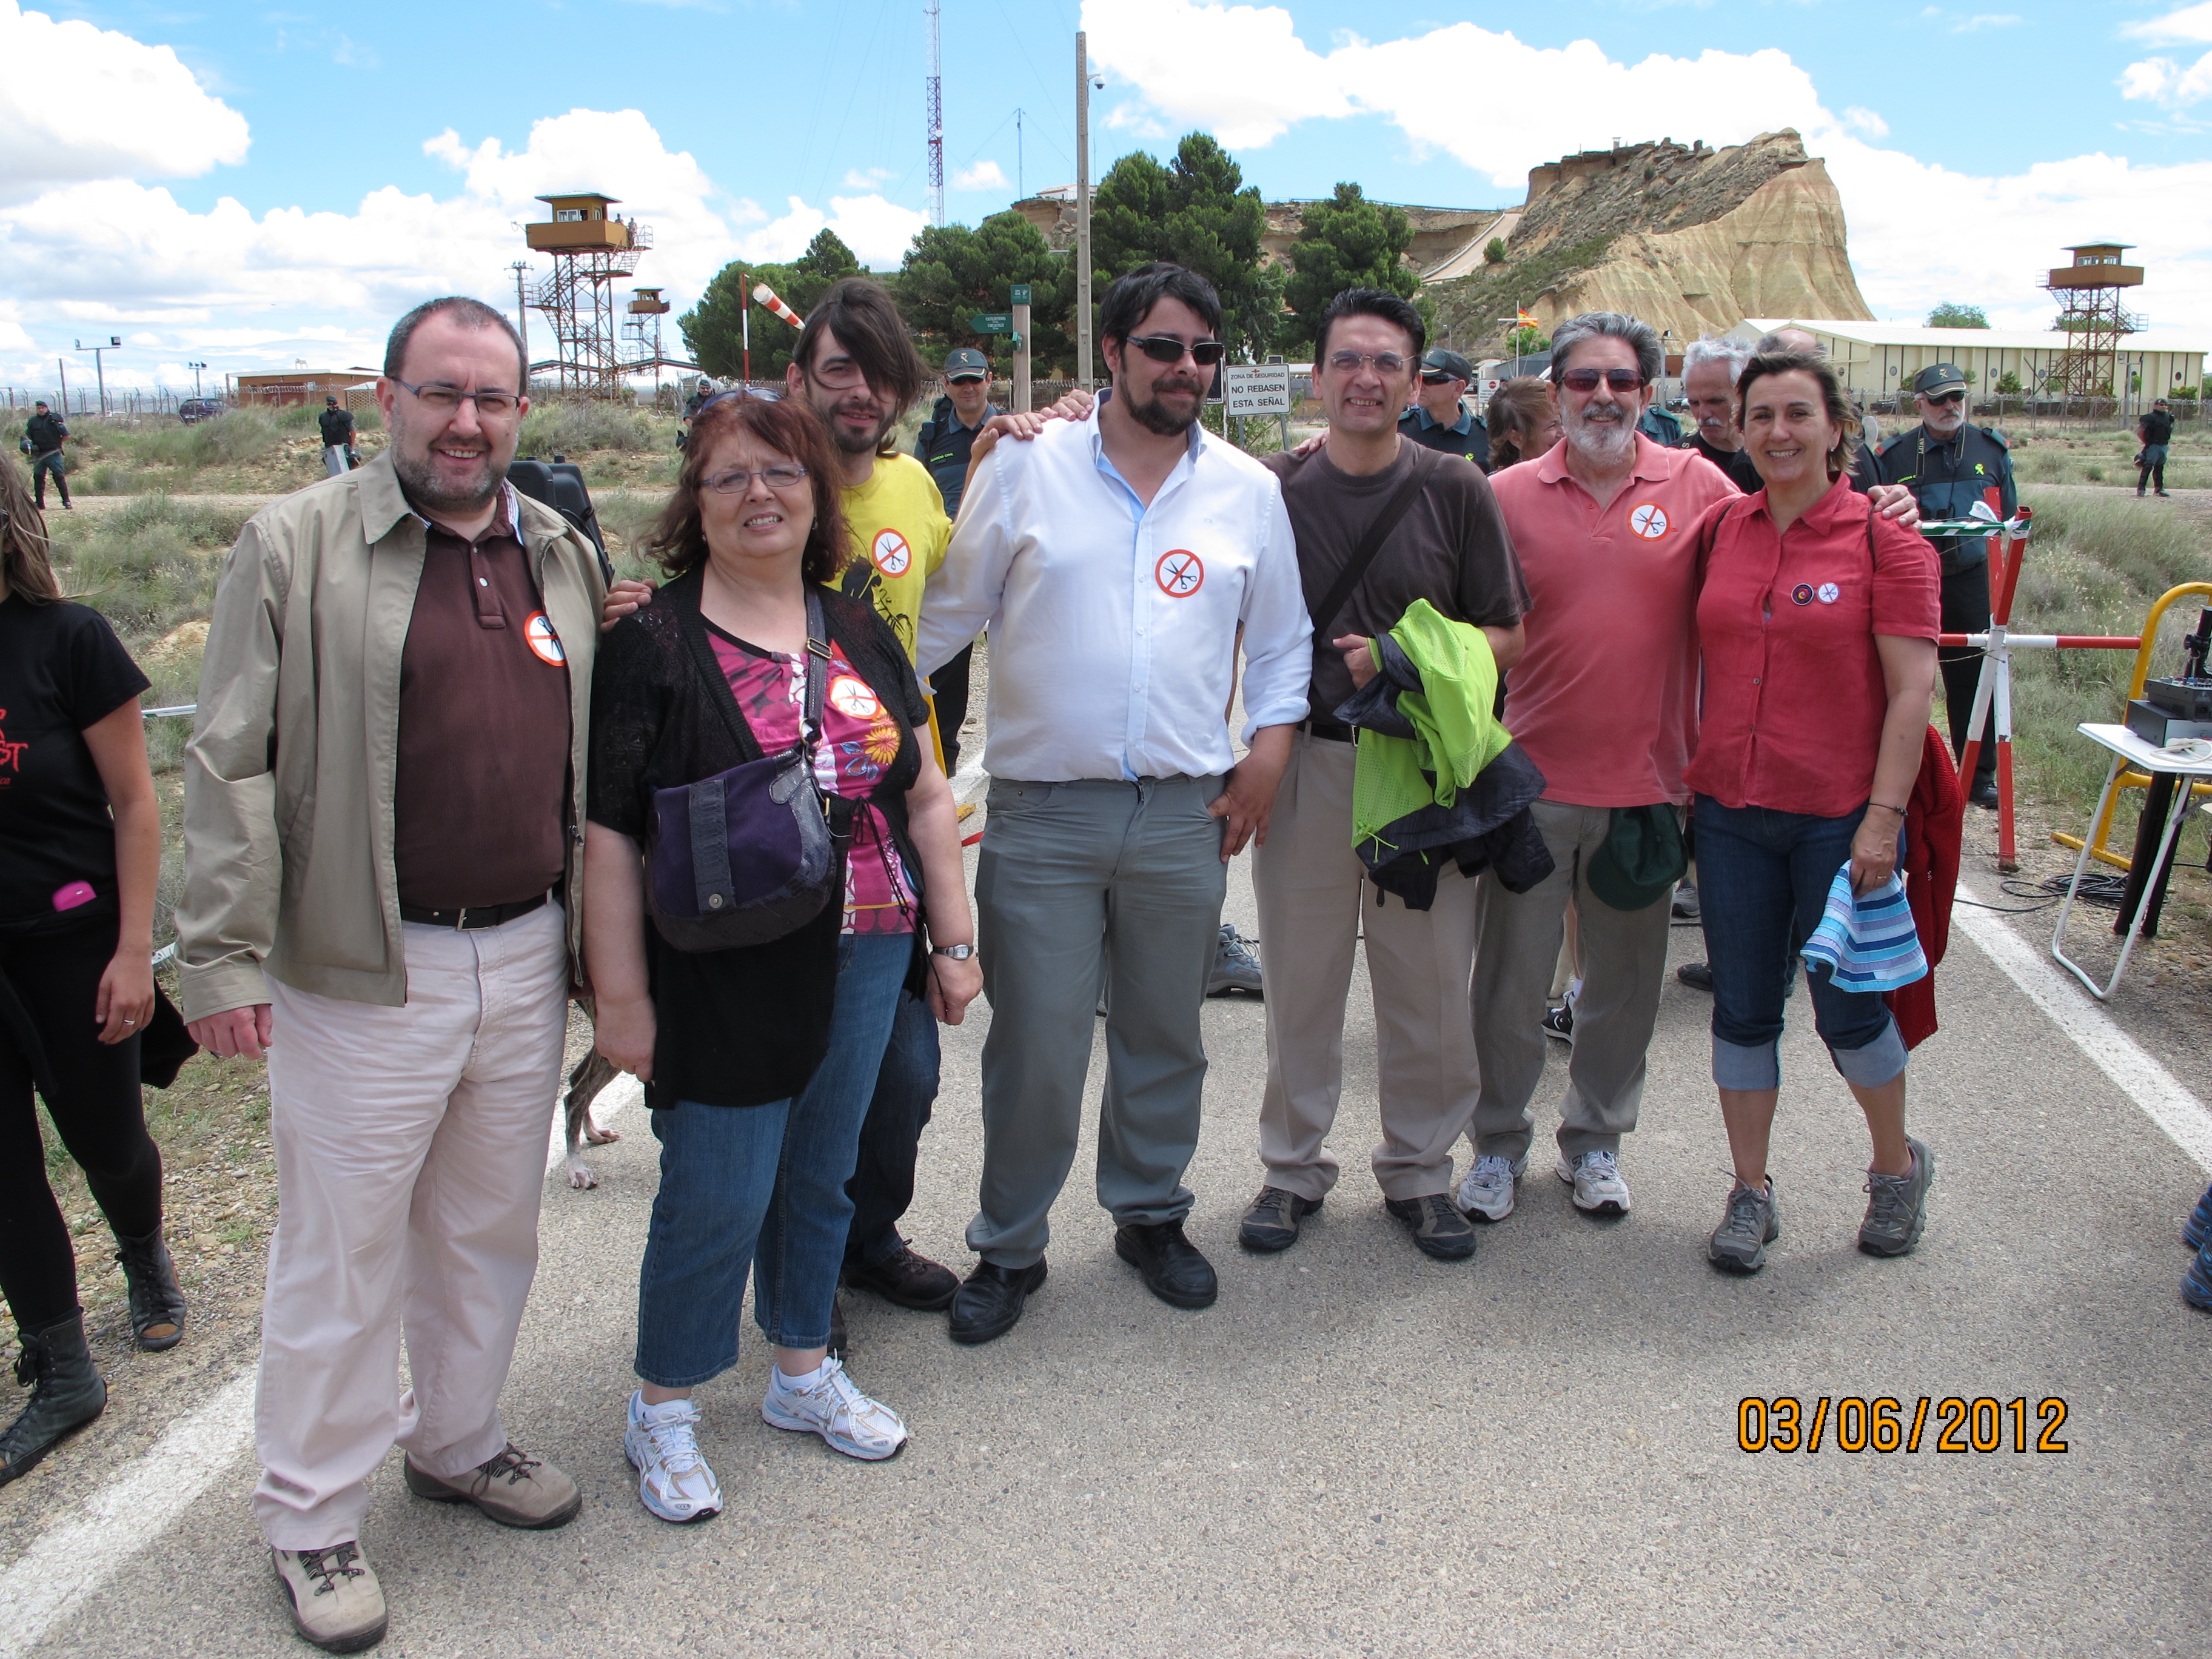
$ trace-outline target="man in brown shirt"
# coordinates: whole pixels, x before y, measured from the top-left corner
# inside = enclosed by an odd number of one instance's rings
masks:
[[[1354,952],[1363,935],[1375,1006],[1382,1140],[1370,1160],[1387,1206],[1426,1255],[1455,1261],[1473,1255],[1474,1230],[1452,1202],[1452,1146],[1471,1120],[1478,1088],[1468,994],[1476,939],[1475,882],[1447,866],[1428,911],[1382,903],[1352,847],[1353,732],[1334,714],[1355,688],[1346,655],[1395,627],[1414,600],[1425,599],[1448,619],[1480,628],[1503,673],[1519,659],[1526,594],[1510,538],[1480,469],[1430,462],[1427,452],[1401,436],[1396,419],[1411,396],[1425,342],[1419,314],[1395,294],[1353,289],[1325,308],[1315,341],[1315,385],[1330,419],[1327,445],[1308,455],[1282,454],[1266,462],[1281,478],[1309,608],[1322,606],[1360,543],[1420,463],[1426,477],[1348,599],[1334,616],[1313,615],[1315,663],[1309,708],[1255,854],[1254,879],[1267,957],[1267,1076],[1260,1119],[1266,1183],[1246,1212],[1238,1237],[1247,1249],[1278,1251],[1295,1242],[1300,1218],[1317,1209],[1339,1177],[1339,1161],[1325,1143],[1341,1096],[1342,1031]]]
[[[603,580],[590,543],[504,481],[527,406],[519,337],[500,313],[472,300],[445,299],[411,312],[392,331],[377,394],[392,441],[367,465],[296,491],[248,523],[220,579],[185,775],[185,897],[178,912],[185,1010],[195,1038],[220,1057],[266,1054],[281,1207],[265,1291],[256,1436],[262,1470],[253,1508],[301,1635],[331,1651],[357,1651],[384,1634],[385,1597],[360,1543],[371,1475],[398,1442],[407,1489],[428,1501],[469,1503],[502,1525],[561,1526],[581,1506],[575,1483],[509,1442],[497,1407],[536,1265],[538,1205],[580,935],[581,737]],[[409,1387],[398,1376],[404,1325]]]

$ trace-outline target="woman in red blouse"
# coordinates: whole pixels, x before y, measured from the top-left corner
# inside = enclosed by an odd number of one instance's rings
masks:
[[[1780,1082],[1778,1048],[1794,953],[1818,924],[1836,873],[1848,861],[1856,893],[1880,888],[1895,871],[1907,804],[1921,760],[1936,665],[1939,585],[1936,558],[1923,538],[1875,514],[1846,476],[1860,425],[1832,368],[1808,353],[1758,355],[1738,379],[1740,425],[1765,489],[1714,507],[1700,526],[1702,582],[1698,612],[1705,679],[1701,732],[1686,780],[1696,793],[1699,890],[1714,987],[1713,1067],[1736,1175],[1723,1220],[1708,1244],[1711,1262],[1731,1272],[1757,1272],[1779,1224],[1766,1159]],[[1921,1234],[1933,1158],[1905,1129],[1906,1049],[1879,994],[1846,992],[1808,973],[1816,1029],[1866,1116],[1874,1146],[1860,1249],[1883,1256],[1909,1252]]]

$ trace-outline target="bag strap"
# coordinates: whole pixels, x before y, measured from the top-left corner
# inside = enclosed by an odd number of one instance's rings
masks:
[[[1425,484],[1439,461],[1439,453],[1418,447],[1407,477],[1389,499],[1349,557],[1319,608],[1311,614],[1316,634],[1322,636],[1352,595],[1381,548]]]
[[[664,589],[662,598],[677,597],[682,617],[687,657],[702,682],[702,688],[742,757],[748,760],[763,757],[765,752],[745,720],[706,636],[703,616],[694,592],[682,587],[682,580]],[[799,748],[811,755],[809,729],[818,735],[825,693],[830,647],[817,586],[808,581],[805,596],[807,639],[801,659],[801,672],[806,675]]]

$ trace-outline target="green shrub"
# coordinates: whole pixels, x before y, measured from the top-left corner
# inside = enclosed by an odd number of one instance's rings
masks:
[[[591,451],[641,451],[655,447],[660,441],[653,425],[633,407],[596,399],[564,398],[536,404],[524,420],[518,453],[529,456],[572,455]]]

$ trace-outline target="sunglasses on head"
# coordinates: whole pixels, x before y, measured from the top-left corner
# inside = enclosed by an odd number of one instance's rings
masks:
[[[1153,362],[1166,365],[1177,364],[1187,353],[1198,366],[1209,367],[1220,363],[1227,348],[1218,340],[1204,340],[1189,343],[1168,337],[1126,337],[1125,344],[1138,349]]]
[[[1601,380],[1613,391],[1626,392],[1638,389],[1649,383],[1637,370],[1622,368],[1614,368],[1601,371],[1594,368],[1584,368],[1567,370],[1561,377],[1561,384],[1570,389],[1583,392],[1595,391]]]
[[[1966,393],[1962,390],[1954,390],[1947,392],[1930,394],[1923,394],[1929,403],[1939,405],[1951,405],[1963,404]]]

